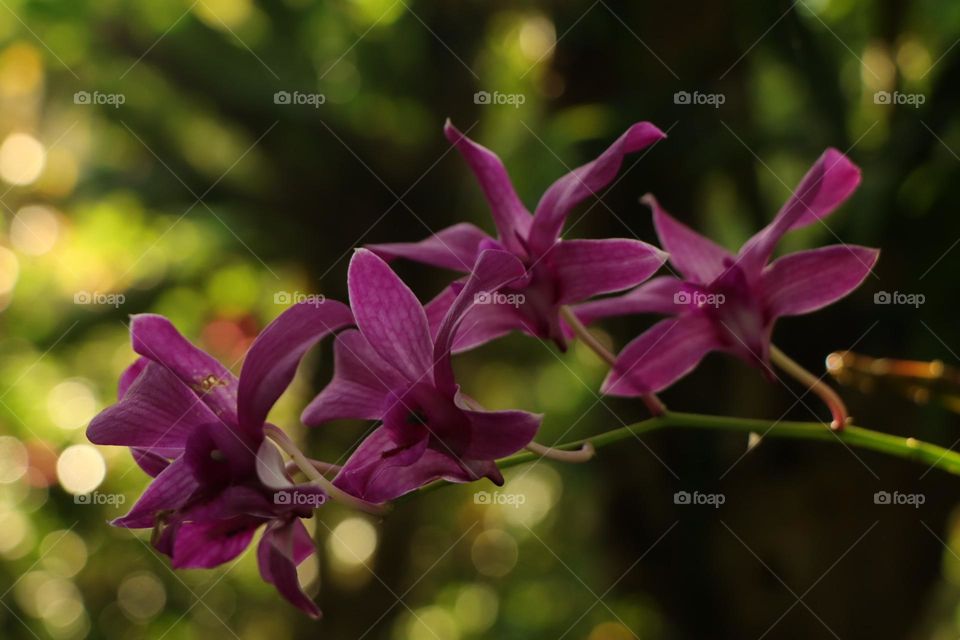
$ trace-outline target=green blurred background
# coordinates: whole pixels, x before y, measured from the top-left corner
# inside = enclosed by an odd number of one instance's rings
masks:
[[[960,361],[960,324],[955,322],[960,151],[960,4],[946,0],[825,0],[664,3],[342,0],[332,2],[227,0],[98,1],[0,0],[0,605],[0,637],[17,639],[372,638],[407,640],[494,638],[956,638],[960,631],[960,520],[954,514],[960,480],[912,463],[818,443],[765,441],[747,456],[743,436],[686,432],[660,433],[608,449],[581,468],[545,462],[510,471],[505,492],[526,497],[522,506],[475,504],[477,486],[448,488],[404,503],[382,522],[331,506],[313,519],[320,559],[304,564],[301,577],[326,614],[319,623],[300,616],[259,579],[253,553],[219,570],[174,572],[148,546],[148,534],[109,528],[148,483],[125,450],[87,445],[83,428],[96,412],[115,401],[117,376],[133,359],[126,328],[128,314],[153,311],[169,316],[186,335],[235,369],[254,335],[296,296],[314,293],[345,300],[346,265],[352,248],[368,242],[412,240],[464,219],[492,230],[480,190],[440,131],[445,117],[502,155],[529,207],[552,180],[596,154],[635,120],[652,120],[670,139],[627,163],[617,185],[570,217],[569,237],[655,237],[640,195],[652,190],[669,211],[733,249],[771,217],[810,164],[827,145],[843,149],[864,169],[864,185],[828,224],[791,235],[783,250],[845,241],[883,247],[877,274],[849,299],[814,316],[783,321],[775,336],[778,345],[819,375],[828,352],[851,348],[875,356]],[[491,408],[519,407],[547,414],[541,441],[572,440],[644,418],[641,403],[596,397],[605,368],[579,345],[565,355],[516,335],[458,359],[465,389]],[[809,419],[821,408],[794,385],[771,384],[742,363],[711,356],[697,372],[663,395],[672,408],[751,417]],[[873,384],[843,389],[859,424],[955,445],[958,417],[927,397]],[[316,349],[272,417],[319,457],[340,461],[369,426],[345,421],[306,432],[296,421],[300,410],[331,374],[329,344]],[[396,264],[424,301],[439,291],[453,275],[407,263]],[[652,320],[634,317],[607,323],[600,337],[621,346]],[[672,494],[680,490],[724,493],[720,509],[675,505]],[[922,508],[874,505],[873,493],[880,490],[923,493]],[[921,307],[873,304],[879,291],[924,294]],[[724,95],[722,106],[676,104],[679,91]],[[475,103],[477,91],[523,95],[523,105]],[[877,103],[878,90],[923,97],[923,105]],[[125,497],[125,505],[77,503],[91,493]]]

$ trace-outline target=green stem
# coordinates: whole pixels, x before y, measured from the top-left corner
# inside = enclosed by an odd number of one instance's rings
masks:
[[[781,438],[830,442],[839,441],[849,446],[878,452],[905,459],[913,460],[955,475],[960,475],[960,453],[939,446],[914,439],[895,436],[852,425],[839,432],[830,430],[824,423],[781,421],[773,425],[767,420],[673,412],[669,412],[637,423],[602,433],[595,436],[551,447],[560,450],[575,450],[589,444],[596,449],[666,428],[686,428],[747,433],[756,432],[767,438]],[[522,452],[496,461],[501,469],[537,460],[540,456],[531,452]],[[437,481],[422,488],[418,494],[451,484],[444,481]]]

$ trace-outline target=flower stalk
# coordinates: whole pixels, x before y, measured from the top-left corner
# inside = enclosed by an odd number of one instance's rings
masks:
[[[537,456],[561,462],[578,463],[586,462],[593,458],[595,454],[595,449],[592,443],[588,442],[584,443],[580,448],[572,450],[549,447],[535,442],[531,442],[524,448]]]
[[[835,431],[842,431],[851,421],[844,402],[836,392],[820,378],[815,376],[793,360],[774,345],[770,345],[770,360],[786,373],[794,378],[821,398],[831,412],[833,419],[829,427]]]
[[[561,316],[577,337],[612,369],[616,362],[616,356],[607,349],[587,328],[577,317],[569,306],[562,306],[560,311]],[[663,415],[668,410],[661,400],[654,394],[648,394],[640,397],[653,416]]]

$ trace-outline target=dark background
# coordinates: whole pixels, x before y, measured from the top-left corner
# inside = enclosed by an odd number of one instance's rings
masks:
[[[960,327],[954,317],[958,265],[960,4],[945,1],[812,0],[726,3],[498,2],[185,0],[144,3],[5,0],[0,7],[0,134],[28,133],[46,148],[43,168],[23,185],[9,176],[31,171],[26,149],[8,147],[0,240],[0,430],[0,590],[0,634],[5,638],[195,638],[199,637],[460,638],[953,638],[959,634],[960,530],[954,511],[959,480],[927,466],[825,443],[766,440],[747,456],[743,435],[674,430],[615,445],[581,468],[545,462],[511,471],[506,491],[526,496],[524,507],[475,505],[473,487],[449,488],[404,502],[382,523],[326,507],[315,519],[321,566],[303,571],[326,616],[316,623],[303,618],[259,581],[252,553],[222,570],[174,573],[139,539],[104,523],[124,510],[147,482],[122,450],[84,448],[83,426],[92,414],[115,400],[115,377],[131,359],[125,327],[129,313],[164,312],[185,334],[229,364],[238,362],[253,335],[284,308],[283,292],[320,293],[342,300],[351,249],[369,242],[413,240],[465,219],[492,231],[486,206],[469,170],[441,134],[445,117],[500,154],[530,209],[551,181],[597,154],[633,122],[649,119],[670,134],[639,161],[631,156],[614,187],[570,216],[566,236],[656,238],[640,195],[651,191],[677,217],[733,249],[767,222],[824,147],[839,147],[863,169],[864,182],[853,198],[826,222],[786,238],[782,251],[846,241],[883,248],[876,274],[846,300],[813,316],[784,320],[775,333],[776,344],[819,375],[828,352],[849,349],[872,356],[958,362]],[[489,406],[546,412],[543,442],[568,441],[644,419],[640,402],[597,398],[604,367],[580,346],[563,355],[536,341],[514,335],[457,360],[466,390]],[[772,383],[738,361],[714,355],[663,397],[676,410],[771,419],[824,419],[824,409],[798,385]],[[951,446],[959,436],[949,386],[927,397],[881,379],[841,389],[859,425]],[[329,347],[320,347],[273,417],[319,456],[341,460],[367,426],[344,422],[304,432],[295,417],[330,374]],[[400,262],[395,268],[426,301],[453,275]],[[631,317],[604,324],[604,338],[621,347],[654,319]],[[73,495],[97,489],[128,497],[125,507],[77,505]],[[673,504],[677,490],[724,494],[720,509]],[[922,507],[875,505],[880,490],[923,494]],[[74,482],[55,463],[72,444],[87,455]],[[275,104],[277,91],[324,94],[324,105]],[[522,106],[475,104],[475,91],[523,95]],[[921,306],[873,304],[880,291],[924,295]],[[77,292],[124,294],[123,304],[75,305]],[[723,95],[720,106],[676,104],[678,91]],[[75,103],[81,91],[124,96],[120,106]],[[923,105],[876,103],[878,90],[922,97]]]

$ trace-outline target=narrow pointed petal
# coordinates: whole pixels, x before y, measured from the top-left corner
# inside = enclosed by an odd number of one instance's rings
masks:
[[[515,308],[508,305],[477,305],[468,311],[455,334],[451,350],[453,354],[465,352],[504,336],[512,331],[524,329],[525,321]],[[435,336],[447,312],[464,284],[459,282],[459,287],[450,286],[445,289],[435,298],[424,307],[431,327],[431,333]]]
[[[879,255],[879,250],[858,246],[836,245],[790,254],[778,259],[769,265],[762,274],[762,286],[769,314],[773,317],[805,314],[823,308],[846,296],[858,287],[871,271]]]
[[[270,409],[293,379],[300,361],[307,350],[324,337],[345,326],[353,324],[353,314],[347,306],[335,300],[325,300],[321,302],[304,302],[290,307],[266,327],[256,339],[247,354],[240,376],[238,396],[238,411],[241,428],[252,433],[260,432]]]
[[[626,239],[614,239],[594,240],[562,240],[551,249],[547,259],[556,277],[559,291],[559,304],[568,304],[582,301],[597,295],[619,291],[635,286],[645,281],[663,265],[667,258],[667,254],[644,242]]]
[[[455,145],[473,171],[491,208],[491,213],[501,241],[509,248],[514,251],[521,249],[518,239],[526,237],[532,221],[532,217],[517,195],[503,163],[495,153],[471,140],[454,127],[448,119],[443,131],[448,140]]]
[[[687,290],[684,282],[672,276],[662,276],[653,279],[624,294],[587,302],[571,307],[579,320],[587,325],[604,318],[649,313],[672,315],[679,314],[685,307],[677,304],[675,297],[677,293]]]
[[[359,331],[347,329],[338,335],[334,344],[334,377],[302,413],[302,421],[311,427],[336,419],[360,419],[377,420],[383,417],[390,392],[408,384],[403,375],[381,358]]]
[[[797,188],[773,221],[749,240],[741,249],[738,261],[749,274],[758,274],[771,256],[776,244],[784,234],[790,230],[809,225],[828,216],[850,196],[860,183],[861,175],[859,168],[837,149],[829,148],[821,156],[803,178]]]
[[[182,450],[186,445],[187,438],[195,429],[221,421],[181,380],[162,365],[151,361],[127,391],[120,401],[104,410],[93,419],[87,429],[87,438],[95,444],[150,448],[169,448]]]
[[[669,215],[652,195],[648,194],[642,200],[652,209],[654,223],[658,236],[664,248],[670,255],[670,261],[688,280],[701,284],[707,284],[722,273],[726,265],[734,260],[734,256],[728,251]]]
[[[510,252],[495,250],[482,251],[471,274],[449,309],[437,333],[433,351],[434,369],[434,377],[437,387],[452,394],[455,388],[451,359],[451,350],[457,329],[467,313],[475,304],[481,304],[490,299],[490,295],[509,283],[524,277],[525,269],[522,262]]]
[[[494,460],[517,452],[530,443],[540,426],[543,416],[522,411],[478,411],[464,409],[471,422],[471,441],[463,453],[463,458],[482,460]]]
[[[316,550],[307,530],[299,519],[293,519],[286,522],[275,521],[268,526],[258,546],[258,564],[262,578],[267,582],[274,585],[279,593],[294,606],[316,620],[321,616],[320,608],[301,590],[296,569],[298,565]]]
[[[491,240],[487,234],[474,225],[467,223],[460,223],[438,232],[419,242],[391,243],[367,245],[368,248],[388,262],[396,258],[403,258],[438,267],[466,273],[472,269],[484,240]]]
[[[413,293],[379,256],[368,250],[358,249],[351,261],[348,274],[348,284],[351,305],[360,330],[376,352],[411,382],[415,382],[429,375],[432,362],[432,342],[424,309]]]
[[[210,408],[226,422],[232,423],[236,422],[237,381],[235,376],[213,357],[196,347],[180,334],[170,321],[162,316],[151,314],[142,314],[131,317],[131,336],[134,351],[166,367],[197,393]]]
[[[164,452],[162,454],[156,450],[152,450],[137,448],[131,448],[131,454],[138,466],[151,477],[156,477],[165,469],[169,466],[171,459],[179,455],[180,449],[166,450],[160,450]]]
[[[661,391],[693,370],[707,353],[722,347],[710,320],[698,315],[688,315],[677,318],[666,319],[657,323],[626,346],[618,355],[616,364],[603,383],[602,393],[617,396],[633,397]]]
[[[128,513],[112,522],[114,526],[129,528],[149,528],[155,526],[157,515],[161,512],[174,511],[183,506],[197,488],[198,484],[181,458],[174,461],[155,478]]]
[[[598,192],[611,183],[619,170],[626,155],[643,149],[665,137],[664,133],[649,122],[640,122],[632,126],[596,159],[575,169],[555,182],[544,194],[537,206],[529,238],[530,248],[537,256],[547,250],[559,236],[567,215],[579,203]]]

